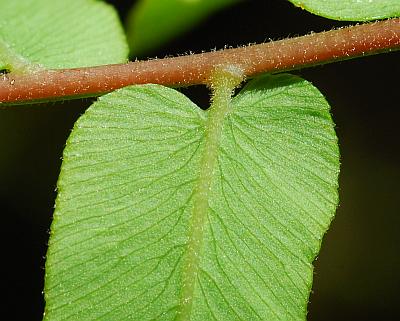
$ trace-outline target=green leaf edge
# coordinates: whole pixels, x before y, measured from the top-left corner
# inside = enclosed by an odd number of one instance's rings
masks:
[[[400,17],[400,4],[398,11],[392,14],[379,14],[372,16],[367,15],[367,16],[358,15],[350,16],[346,16],[342,17],[323,12],[325,11],[314,9],[313,5],[307,5],[303,4],[301,0],[287,0],[295,6],[307,11],[318,16],[319,16],[333,20],[341,21],[364,22],[377,20],[398,17]],[[333,0],[331,1],[337,1]]]

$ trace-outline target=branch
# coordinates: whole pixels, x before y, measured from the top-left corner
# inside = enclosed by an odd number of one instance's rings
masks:
[[[211,75],[216,67],[222,65],[233,65],[243,70],[244,74],[249,77],[268,72],[279,72],[338,61],[400,49],[400,18],[393,19],[355,26],[267,43],[237,48],[178,57],[83,68],[40,71],[29,74],[21,75],[5,74],[0,77],[0,103],[19,103],[46,100],[58,100],[100,95],[128,85],[148,83],[153,83],[171,86],[184,86],[196,84],[209,84]]]

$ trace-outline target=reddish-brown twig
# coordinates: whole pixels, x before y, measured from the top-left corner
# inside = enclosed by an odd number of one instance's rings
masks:
[[[135,62],[130,63],[71,69],[42,71],[21,75],[5,74],[0,79],[0,102],[17,103],[28,102],[38,100],[53,100],[87,96],[95,96],[132,84],[154,83],[172,86],[183,86],[195,84],[208,84],[210,76],[215,67],[221,65],[233,65],[242,69],[248,78],[262,73],[285,71],[320,64],[388,51],[400,49],[400,18],[393,19],[354,26],[340,29],[272,42],[250,46],[178,57]]]

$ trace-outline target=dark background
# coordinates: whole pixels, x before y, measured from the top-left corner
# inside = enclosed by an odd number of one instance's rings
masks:
[[[315,264],[315,278],[308,319],[312,321],[344,320],[400,320],[400,238],[399,234],[400,220],[400,156],[399,125],[400,107],[399,98],[400,52],[332,64],[295,72],[315,84],[330,102],[341,149],[340,203],[335,220],[324,240],[321,253]],[[31,106],[1,107],[0,112],[0,200],[2,247],[2,291],[6,298],[2,300],[1,320],[41,320],[43,305],[42,293],[46,247],[55,196],[55,189],[63,147],[74,122],[90,104],[90,100]],[[248,0],[213,15],[196,28],[160,50],[148,55],[160,57],[192,51],[196,52],[216,47],[243,45],[252,42],[262,42],[270,38],[277,39],[330,29],[349,24],[348,22],[337,22],[315,16],[295,7],[285,0]],[[201,106],[206,107],[209,93],[202,87],[194,87],[184,92]],[[115,1],[108,2],[114,2],[123,18],[131,1]]]

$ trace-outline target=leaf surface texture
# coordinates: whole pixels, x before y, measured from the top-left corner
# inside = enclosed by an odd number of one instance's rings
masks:
[[[45,292],[46,304],[45,320],[167,320],[204,321],[305,320],[313,270],[312,263],[320,247],[321,240],[333,217],[337,203],[337,180],[339,168],[337,141],[327,102],[317,89],[303,79],[289,75],[265,76],[252,81],[229,103],[229,112],[217,117],[212,111],[203,111],[177,91],[157,85],[146,85],[127,87],[99,98],[78,121],[68,141],[58,184],[58,194],[47,259]]]
[[[126,62],[128,50],[123,30],[118,17],[114,9],[103,1],[89,0],[22,0],[12,1],[0,0],[0,69],[6,69],[10,71],[23,72],[38,68],[53,69],[81,67]]]

